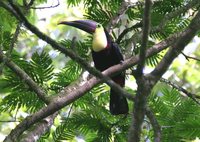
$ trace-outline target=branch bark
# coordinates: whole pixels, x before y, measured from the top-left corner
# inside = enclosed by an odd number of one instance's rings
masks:
[[[28,131],[28,133],[23,135],[22,134],[22,138],[20,138],[20,142],[37,142],[37,141],[42,135],[43,134],[48,131],[49,131],[49,130],[53,124],[55,117],[59,114],[57,113],[54,114],[44,119],[35,126],[33,130]]]
[[[136,72],[137,75],[136,80],[137,78],[138,77],[139,77],[143,75],[143,70],[145,62],[146,52],[146,50],[148,42],[149,30],[150,32],[151,14],[150,16],[151,11],[152,1],[150,0],[146,0],[145,2],[145,6],[143,20],[143,27],[142,42],[140,49],[139,58],[140,61],[139,61]]]
[[[146,49],[148,41],[149,30],[150,26],[150,17],[152,2],[151,0],[145,0],[145,5],[143,21],[143,31],[142,44],[140,49],[139,60],[138,65],[136,71],[134,75],[136,79],[137,85],[138,85],[137,92],[134,102],[134,109],[133,107],[134,112],[133,112],[131,128],[130,128],[128,141],[131,142],[139,142],[140,140],[141,126],[143,122],[147,101],[147,97],[149,94],[150,87],[153,87],[149,83],[150,80],[146,79],[143,74],[143,70],[145,62],[146,53]]]
[[[123,0],[120,7],[119,8],[118,13],[113,17],[112,18],[108,24],[107,27],[108,32],[110,33],[110,31],[111,31],[113,26],[118,23],[118,22],[120,18],[126,11],[129,7],[128,8],[128,3],[127,2]]]
[[[183,35],[185,36],[180,37],[176,43],[176,44],[171,47],[165,55],[161,61],[151,73],[150,75],[154,76],[155,77],[160,79],[161,77],[167,70],[175,58],[181,53],[184,48],[192,39],[200,28],[200,25],[198,23],[200,19],[200,11],[198,11],[198,12],[191,22],[187,29],[186,28],[185,33],[188,33]]]

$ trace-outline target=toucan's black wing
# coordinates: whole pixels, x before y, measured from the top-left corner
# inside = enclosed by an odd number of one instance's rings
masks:
[[[119,47],[117,44],[111,41],[111,38],[107,32],[105,31],[106,33],[108,45],[106,46],[108,47],[103,50],[98,52],[92,51],[92,55],[95,66],[98,70],[103,71],[112,66],[120,63],[123,61],[123,57]],[[128,104],[126,98],[111,88],[110,93],[110,110],[111,114],[115,115],[122,114],[127,114],[128,112]],[[112,79],[113,81],[122,87],[124,87],[125,83],[125,75],[123,72],[113,76]]]
[[[114,54],[118,57],[116,58],[119,62],[119,63],[124,60],[123,57],[123,56],[120,49],[118,44],[114,42],[112,42],[112,46]]]

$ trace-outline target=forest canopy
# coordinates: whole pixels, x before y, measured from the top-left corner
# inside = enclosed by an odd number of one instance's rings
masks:
[[[168,142],[180,142],[199,141],[200,135],[200,79],[199,75],[200,65],[200,41],[199,37],[200,25],[200,0],[76,0],[0,0],[0,141],[45,142],[53,141],[58,142],[62,141],[109,142],[137,142],[141,141]],[[116,63],[112,53],[108,62],[115,63],[100,71],[95,62],[94,44],[95,34],[88,33],[72,26],[58,24],[62,21],[87,20],[95,21],[95,28],[92,32],[96,33],[98,27],[103,27],[107,40],[106,49],[116,48],[121,60]],[[128,101],[128,113],[115,115],[110,110],[110,95],[113,90]],[[114,78],[118,75],[123,75],[125,83],[121,83]],[[100,57],[100,61],[105,60]]]

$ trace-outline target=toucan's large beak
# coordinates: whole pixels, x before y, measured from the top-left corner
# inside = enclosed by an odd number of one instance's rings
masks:
[[[63,21],[58,24],[63,24],[75,27],[80,29],[88,33],[93,34],[94,33],[96,28],[97,22],[90,20],[78,20],[74,21]]]

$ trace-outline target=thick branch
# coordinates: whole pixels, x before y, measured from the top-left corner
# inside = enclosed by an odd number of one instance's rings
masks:
[[[134,103],[134,108],[132,123],[129,133],[129,136],[128,141],[131,142],[139,142],[140,140],[141,127],[144,117],[146,108],[147,98],[148,94],[149,96],[151,84],[149,84],[149,80],[146,79],[143,75],[143,70],[145,62],[146,53],[146,49],[147,45],[149,32],[150,22],[150,16],[152,1],[150,0],[145,0],[145,6],[143,22],[143,31],[142,44],[140,50],[139,58],[139,62],[137,68],[135,76],[138,88]]]
[[[34,128],[34,129],[27,133],[28,134],[23,135],[21,139],[19,140],[22,142],[37,142],[37,141],[41,136],[43,134],[49,130],[49,129],[53,124],[54,120],[58,113],[56,113],[46,118],[37,124]]]
[[[142,43],[140,49],[140,53],[139,55],[140,61],[137,67],[137,76],[141,76],[143,74],[143,70],[145,62],[146,48],[148,43],[148,39],[150,27],[150,23],[151,15],[150,17],[152,2],[151,0],[146,0],[145,3],[144,15],[143,20],[143,28]]]
[[[199,11],[189,26],[185,31],[188,34],[184,34],[184,36],[180,37],[176,43],[176,44],[171,47],[173,48],[170,48],[163,58],[153,71],[152,70],[151,75],[159,79],[161,78],[161,77],[167,70],[173,61],[182,51],[185,47],[192,39],[200,28],[200,23],[199,25],[200,17],[200,11]]]

